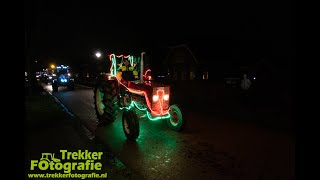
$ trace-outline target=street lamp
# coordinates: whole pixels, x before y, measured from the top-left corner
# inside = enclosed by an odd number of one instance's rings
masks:
[[[101,57],[101,53],[99,52],[98,52],[95,54],[97,58],[100,58]]]

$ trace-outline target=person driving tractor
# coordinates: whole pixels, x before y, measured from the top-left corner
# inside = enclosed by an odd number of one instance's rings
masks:
[[[131,65],[128,59],[125,59],[122,65],[123,66],[120,66],[117,72],[117,75],[116,75],[119,80],[130,81],[139,79],[138,74],[138,73],[135,69],[135,67],[131,66]]]
[[[121,66],[119,68],[116,75],[119,80],[124,84],[127,86],[128,86],[128,81],[138,80],[139,78],[138,73],[135,68],[136,67],[131,66],[131,65],[128,59],[125,59]],[[121,86],[120,87],[120,95],[126,98],[125,95],[125,88]],[[124,101],[124,99],[121,100]]]

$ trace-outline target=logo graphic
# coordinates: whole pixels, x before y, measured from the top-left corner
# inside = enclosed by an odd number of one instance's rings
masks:
[[[51,158],[51,161],[56,162],[60,162],[60,159],[58,159],[54,157],[54,153],[42,153],[42,157],[41,157],[40,161],[46,161],[50,162],[50,160]],[[49,156],[50,158],[50,159],[48,158]]]
[[[75,152],[69,152],[66,150],[60,150],[61,154],[61,159],[56,158],[54,153],[42,153],[40,160],[31,160],[31,163],[30,170],[34,170],[36,169],[44,171],[45,170],[59,170],[57,171],[63,170],[65,174],[66,173],[70,173],[71,171],[78,170],[82,171],[83,170],[95,170],[93,171],[101,170],[102,166],[103,165],[99,162],[94,161],[97,160],[101,160],[103,153],[104,152],[90,152],[87,150],[83,151],[79,150]],[[68,161],[72,160],[72,162]]]

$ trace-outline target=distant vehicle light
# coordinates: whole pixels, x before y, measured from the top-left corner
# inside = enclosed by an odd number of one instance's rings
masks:
[[[252,78],[255,80],[256,78],[257,77]]]

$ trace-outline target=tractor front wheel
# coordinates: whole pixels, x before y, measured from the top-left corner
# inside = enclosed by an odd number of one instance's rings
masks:
[[[170,128],[175,131],[182,131],[184,129],[186,122],[186,121],[183,117],[181,110],[181,108],[177,105],[171,105],[170,108],[170,118],[167,119],[167,123]]]
[[[140,129],[139,128],[139,120],[134,110],[126,110],[123,112],[122,121],[123,130],[127,139],[132,140],[136,140],[134,139],[138,138]]]

